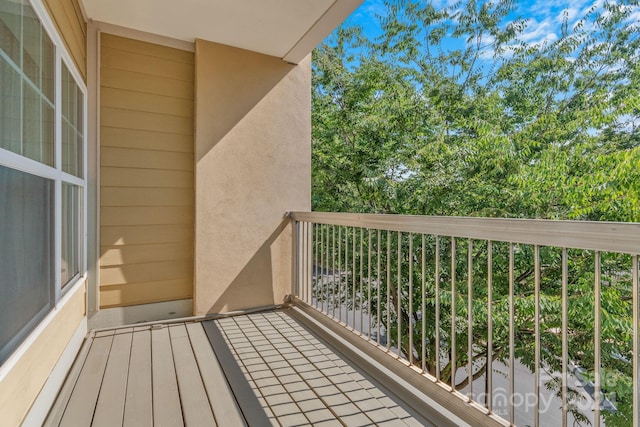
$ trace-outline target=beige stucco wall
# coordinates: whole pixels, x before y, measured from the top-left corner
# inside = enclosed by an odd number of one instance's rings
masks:
[[[35,331],[38,335],[34,340],[24,344],[28,347],[17,362],[12,367],[0,380],[0,426],[12,426],[19,425],[25,417],[72,337],[85,318],[85,286],[79,286],[69,298],[65,298],[65,304],[52,313],[53,318],[41,332]]]
[[[292,288],[292,254],[291,227],[283,215],[288,211],[310,209],[310,133],[311,83],[310,56],[296,66],[288,64],[280,59],[206,41],[196,40],[195,86],[196,122],[195,142],[196,170],[195,269],[194,314],[214,313],[281,303]]]

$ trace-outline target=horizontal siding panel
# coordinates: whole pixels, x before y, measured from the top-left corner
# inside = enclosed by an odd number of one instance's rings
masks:
[[[125,187],[101,187],[101,206],[194,206],[194,196],[193,192],[182,189],[166,188],[147,188]]]
[[[194,86],[192,81],[182,81],[156,76],[123,70],[104,68],[101,69],[101,83],[102,89],[107,88],[121,89],[165,96],[176,97],[190,100],[194,100]]]
[[[101,244],[106,246],[125,245],[154,244],[163,243],[193,243],[194,235],[194,228],[192,224],[148,225],[138,226],[104,226],[101,228],[100,239]]]
[[[102,46],[110,47],[131,52],[173,60],[193,65],[194,63],[194,53],[179,49],[127,38],[105,33],[101,34]]]
[[[167,243],[163,244],[143,245],[110,246],[101,248],[100,266],[105,267],[116,266],[128,264],[136,264],[162,261],[183,260],[193,260],[194,251],[192,243]]]
[[[177,116],[121,109],[101,107],[101,125],[105,126],[129,129],[171,133],[185,135],[193,135],[194,131],[194,125],[192,117]]]
[[[194,161],[193,154],[189,153],[182,153],[142,150],[122,148],[105,147],[101,147],[100,153],[102,166],[123,167],[129,168],[152,169],[178,170],[185,171],[193,171],[194,167]]]
[[[171,261],[152,262],[141,264],[134,264],[111,267],[100,267],[100,281],[102,286],[109,285],[119,285],[128,283],[152,281],[177,280],[177,279],[188,280],[192,280],[194,267],[192,260],[175,260]]]
[[[101,127],[101,147],[112,147],[138,149],[157,150],[163,151],[189,153],[193,156],[193,137],[188,135],[171,134],[149,131],[134,130],[108,127]]]
[[[100,95],[101,99],[101,106],[108,107],[131,110],[188,117],[191,121],[193,117],[194,104],[192,100],[180,98],[146,93],[142,92],[111,88],[103,88]]]
[[[101,167],[101,185],[105,187],[138,187],[161,188],[183,188],[193,191],[193,184],[194,176],[192,172],[145,169],[133,169],[106,167]]]
[[[145,74],[164,77],[176,80],[194,82],[194,65],[152,56],[145,55],[135,52],[131,52],[106,46],[102,46],[101,51],[101,67],[130,71]]]
[[[130,283],[123,285],[103,286],[100,291],[100,304],[101,308],[136,305],[193,298],[193,286],[192,281],[179,279],[177,280],[169,280],[138,283]]]
[[[171,224],[192,224],[194,221],[193,207],[190,206],[186,207],[102,207],[101,212],[100,221],[104,226],[121,225]]]

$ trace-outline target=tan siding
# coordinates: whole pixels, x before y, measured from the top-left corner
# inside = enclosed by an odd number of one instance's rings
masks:
[[[106,107],[101,107],[101,122],[102,126],[116,127],[125,129],[136,130],[152,131],[183,135],[193,135],[193,119],[188,117],[153,113],[131,109],[121,109]]]
[[[138,92],[161,95],[185,99],[193,100],[194,92],[193,82],[189,81],[172,80],[168,78],[146,74],[116,69],[103,68],[101,72],[101,84],[103,88],[110,88],[123,89]]]
[[[109,147],[101,147],[101,164],[104,166],[134,168],[147,169],[164,169],[186,171],[193,171],[194,165],[192,153],[177,153],[171,152]]]
[[[70,53],[82,75],[86,81],[87,72],[86,64],[87,52],[86,48],[87,44],[86,39],[87,29],[78,0],[45,0],[44,2],[58,29]]]
[[[101,306],[104,308],[152,303],[178,299],[187,299],[192,297],[193,279],[187,279],[169,280],[140,283],[133,283],[125,285],[105,286],[101,291]]]
[[[171,261],[161,260],[160,261],[135,264],[128,264],[117,266],[109,266],[101,267],[100,279],[103,286],[108,285],[112,285],[125,284],[128,288],[130,283],[153,281],[188,279],[192,277],[193,269],[193,262],[190,260],[175,260]]]
[[[146,225],[144,226],[102,226],[100,235],[101,243],[106,246],[123,245],[149,244],[164,243],[178,243],[184,241],[193,241],[193,227],[190,225]]]
[[[175,49],[171,52],[170,57],[167,54],[166,47],[149,43],[143,41],[131,39],[110,34],[103,34],[102,41],[102,46],[131,52],[138,54],[142,52],[146,55],[150,56],[154,56],[164,60],[168,60],[182,62],[193,65],[194,63],[194,56],[193,52],[183,51]]]
[[[194,195],[190,192],[186,192],[182,189],[162,188],[111,187],[110,187],[106,187],[102,189],[101,206],[129,206],[133,205],[148,206],[167,206],[168,200],[176,206],[193,206],[194,202]]]
[[[104,107],[108,107],[126,109],[144,112],[156,113],[193,118],[193,101],[188,99],[184,99],[140,92],[136,92],[124,89],[105,88],[101,92],[101,102]]]
[[[141,187],[160,188],[193,188],[193,173],[189,172],[168,170],[160,170],[133,168],[123,168],[101,167],[101,185],[105,187],[130,187],[137,188]]]
[[[130,71],[182,81],[193,81],[193,65],[182,62],[161,58],[155,56],[147,55],[143,52],[132,52],[109,47],[102,45],[101,52],[101,63],[104,67],[126,71]]]
[[[101,116],[100,181],[101,185],[100,232],[100,305],[104,308],[191,298],[193,293],[194,220],[193,95],[193,53],[107,34],[101,36]]]
[[[136,131],[128,129],[115,128],[107,127],[103,125],[101,129],[101,147],[115,147],[164,151],[189,153],[193,152],[191,144],[193,137],[189,135],[170,134],[151,131]]]

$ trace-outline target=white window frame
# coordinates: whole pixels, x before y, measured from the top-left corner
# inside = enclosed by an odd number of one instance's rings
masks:
[[[72,57],[68,51],[50,16],[41,0],[28,0],[34,10],[44,30],[54,46],[54,104],[55,108],[54,163],[53,167],[28,158],[0,147],[0,165],[54,181],[54,293],[55,297],[50,311],[59,308],[62,299],[65,294],[75,287],[78,282],[87,278],[87,179],[88,92],[87,86]],[[82,115],[83,127],[81,178],[62,171],[62,65],[63,61],[83,95]],[[66,283],[61,283],[62,203],[62,181],[78,186],[80,190],[80,199],[82,204],[79,208],[81,223],[78,233],[79,237],[79,273]]]

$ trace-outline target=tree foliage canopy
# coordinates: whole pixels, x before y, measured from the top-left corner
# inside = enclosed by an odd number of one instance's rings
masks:
[[[628,3],[605,3],[591,8],[571,29],[566,15],[558,40],[530,44],[518,39],[528,22],[513,17],[514,2],[507,0],[492,2],[469,1],[438,9],[431,2],[405,1],[386,1],[387,14],[380,18],[383,35],[374,41],[366,40],[357,28],[341,28],[314,53],[313,72],[313,205],[315,210],[334,211],[630,221],[640,221],[640,40],[637,23],[631,20],[638,7]]]
[[[575,22],[565,12],[560,36],[535,43],[524,40],[528,21],[515,16],[514,0],[479,1],[469,0],[438,8],[432,1],[385,0],[386,13],[379,17],[383,35],[375,40],[367,40],[360,29],[342,27],[313,53],[312,203],[314,210],[323,211],[564,219],[640,222],[640,31],[637,1],[597,2]],[[608,378],[607,392],[618,397],[617,411],[605,413],[606,425],[631,425],[631,293],[628,256],[612,254],[603,257],[602,324],[602,366]],[[487,303],[493,309],[493,360],[505,362],[509,353],[508,330],[509,326],[508,249],[497,244],[493,254],[495,265],[492,301],[488,301],[485,271],[473,271],[474,365],[487,365]],[[569,308],[572,364],[594,366],[594,254],[575,250],[570,259]],[[561,257],[555,248],[543,248],[540,254],[542,268],[540,310],[545,322],[542,332],[543,362],[552,377],[545,385],[551,390],[558,390],[561,340],[557,331],[561,324]],[[530,247],[521,246],[515,260],[516,359],[533,371],[532,348],[534,306]],[[407,337],[410,314],[424,316],[433,324],[436,300],[434,284],[429,284],[425,294],[417,290],[411,310],[402,296],[403,337]],[[429,373],[448,355],[435,353],[435,329],[425,331],[426,341],[415,331],[417,347],[412,350],[407,342],[392,342],[419,364],[423,347]],[[466,325],[454,326],[460,348],[439,373],[445,381],[460,367],[468,364]],[[441,336],[446,337],[451,328],[452,292],[440,288]],[[466,285],[461,284],[454,309],[459,319],[467,319]],[[486,270],[487,244],[474,246],[474,269]],[[400,295],[393,283],[369,284],[373,291]],[[569,408],[579,426],[589,421],[574,405]],[[376,311],[374,303],[368,314],[383,321],[394,313]],[[464,277],[464,261],[455,267],[458,277]],[[441,279],[445,284],[454,272],[442,270]],[[373,244],[395,244],[383,236]],[[427,245],[425,257],[433,258],[432,245]],[[445,240],[440,243],[443,253],[452,242]],[[433,277],[433,269],[427,266],[426,277]],[[448,351],[445,337],[439,349]],[[414,284],[423,280],[415,271]],[[397,329],[387,333],[394,341]]]

